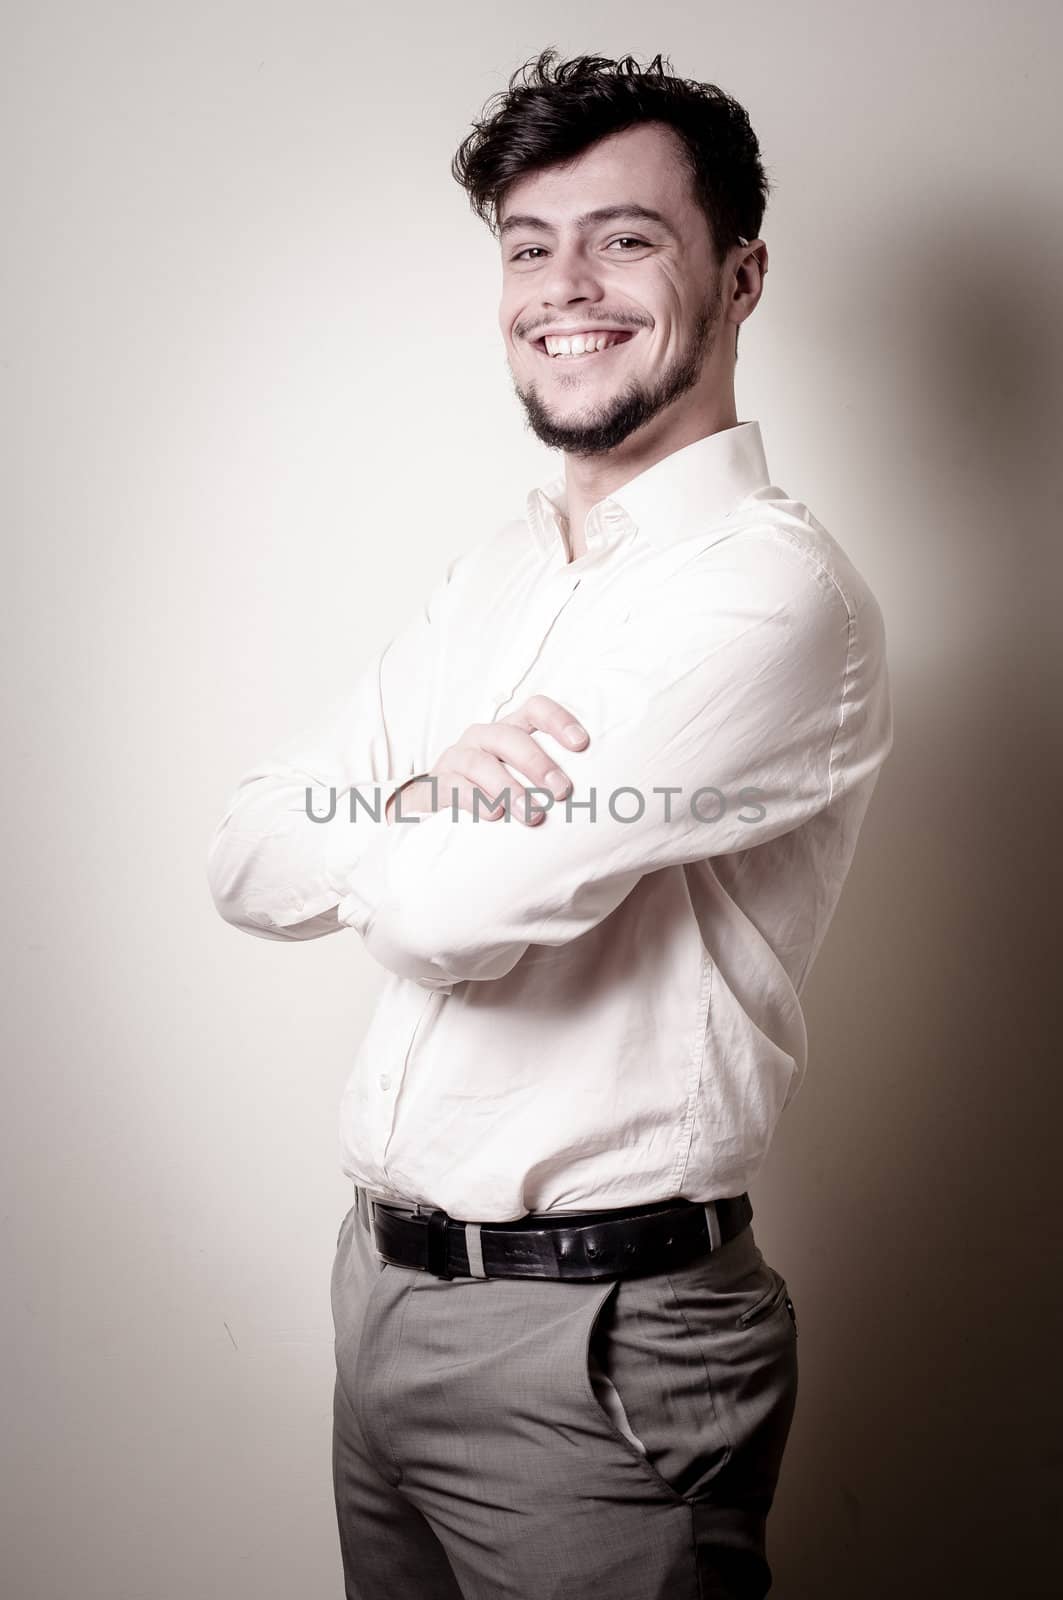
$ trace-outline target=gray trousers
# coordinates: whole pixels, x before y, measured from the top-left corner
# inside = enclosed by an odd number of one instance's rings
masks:
[[[341,1225],[331,1284],[337,1374],[334,1397],[333,1479],[347,1600],[634,1600],[757,1600],[772,1586],[764,1531],[797,1401],[796,1324],[784,1279],[762,1257],[749,1226],[714,1252],[677,1271],[590,1283],[477,1277],[447,1279],[385,1263],[376,1252],[362,1192]]]

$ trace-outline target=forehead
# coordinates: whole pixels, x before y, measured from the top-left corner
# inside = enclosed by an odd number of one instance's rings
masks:
[[[674,130],[662,123],[647,123],[604,137],[570,160],[528,173],[510,184],[499,209],[499,225],[504,228],[508,218],[530,213],[554,228],[593,207],[632,202],[660,212],[679,228],[695,202],[683,145]]]

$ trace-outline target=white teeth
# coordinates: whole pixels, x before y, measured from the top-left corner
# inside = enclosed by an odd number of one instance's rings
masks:
[[[589,333],[570,336],[546,336],[545,343],[547,353],[554,357],[576,356],[599,351],[621,341],[617,333]]]

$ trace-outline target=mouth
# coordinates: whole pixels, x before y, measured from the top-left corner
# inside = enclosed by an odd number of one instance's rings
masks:
[[[634,331],[610,329],[611,343],[602,349],[586,351],[580,354],[561,354],[551,355],[546,348],[545,337],[531,341],[532,347],[544,360],[560,368],[606,360],[635,337]]]

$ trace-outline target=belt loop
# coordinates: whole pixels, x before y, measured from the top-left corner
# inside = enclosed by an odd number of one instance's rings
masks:
[[[477,1278],[487,1278],[483,1262],[481,1231],[481,1224],[469,1222],[465,1224],[465,1239],[470,1275]]]
[[[715,1251],[720,1248],[722,1241],[721,1230],[715,1202],[711,1201],[704,1204],[704,1209],[707,1223],[711,1249]]]
[[[454,1276],[447,1269],[447,1213],[440,1209],[434,1209],[427,1218],[427,1270],[438,1277],[450,1279]]]

